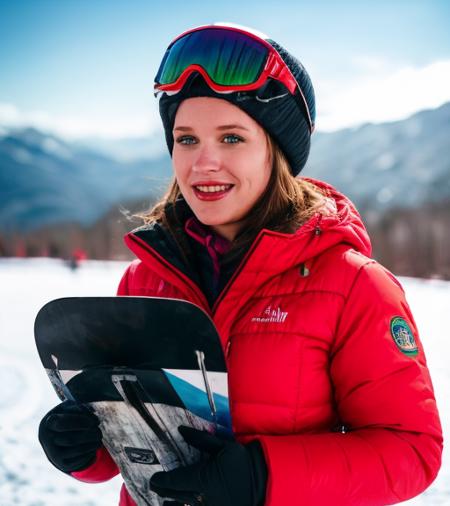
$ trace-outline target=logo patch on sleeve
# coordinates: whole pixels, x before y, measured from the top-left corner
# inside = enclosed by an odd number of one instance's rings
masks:
[[[416,356],[418,353],[418,348],[412,331],[405,319],[401,317],[392,317],[390,324],[390,328],[391,334],[396,344],[400,350],[405,354],[409,356]]]

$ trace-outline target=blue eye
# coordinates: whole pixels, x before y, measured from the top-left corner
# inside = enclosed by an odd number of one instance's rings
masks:
[[[243,139],[242,138],[238,136],[233,134],[229,134],[224,137],[224,142],[226,143],[233,144],[238,143],[243,141]],[[226,140],[229,139],[228,141]]]
[[[195,143],[195,139],[191,136],[183,136],[178,138],[177,138],[176,142],[180,144],[186,145],[190,145]]]

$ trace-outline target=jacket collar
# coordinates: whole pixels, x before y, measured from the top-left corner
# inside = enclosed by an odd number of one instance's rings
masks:
[[[260,232],[230,281],[215,304],[213,311],[219,315],[221,306],[229,308],[229,304],[220,304],[226,299],[235,301],[234,307],[240,307],[263,284],[273,277],[281,274],[292,267],[307,262],[332,247],[344,243],[366,256],[371,257],[371,246],[369,237],[360,216],[352,202],[329,184],[310,178],[304,178],[323,189],[327,195],[323,207],[293,234],[280,233],[264,229]],[[150,268],[184,291],[189,299],[206,307],[205,298],[182,259],[175,242],[159,225],[143,226],[131,232],[124,238],[128,246],[144,263],[149,263]],[[180,208],[182,219],[187,219],[192,213],[185,202]],[[230,316],[234,311],[229,311]]]

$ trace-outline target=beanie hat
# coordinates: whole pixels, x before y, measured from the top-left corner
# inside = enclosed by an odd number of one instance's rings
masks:
[[[159,110],[165,132],[165,137],[170,154],[172,155],[174,141],[172,131],[174,126],[176,113],[181,102],[187,98],[200,97],[211,97],[225,100],[238,107],[244,111],[265,129],[278,145],[288,160],[291,172],[294,176],[298,175],[303,168],[308,158],[310,149],[310,136],[314,129],[315,115],[315,99],[313,87],[309,76],[301,63],[285,49],[271,39],[265,39],[278,53],[296,80],[299,88],[293,96],[281,81],[270,78],[259,88],[255,90],[219,93],[211,89],[201,75],[197,72],[192,73],[181,90],[176,94],[161,93],[159,100]],[[304,107],[306,102],[308,110]]]

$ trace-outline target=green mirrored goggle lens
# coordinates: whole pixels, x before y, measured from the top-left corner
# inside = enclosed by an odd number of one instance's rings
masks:
[[[161,85],[174,83],[189,66],[196,64],[202,67],[214,83],[224,86],[231,86],[248,85],[257,81],[264,68],[269,51],[267,47],[243,33],[231,30],[215,29],[211,28],[192,32],[181,38],[168,48],[155,79],[156,83]]]

